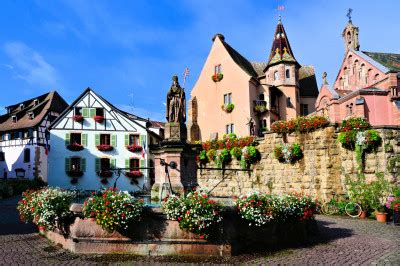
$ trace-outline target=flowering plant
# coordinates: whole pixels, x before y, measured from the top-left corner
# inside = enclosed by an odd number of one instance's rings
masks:
[[[216,156],[216,150],[212,149],[211,149],[207,151],[206,154],[206,155],[208,159],[208,161],[214,161],[214,160]]]
[[[274,122],[271,126],[271,130],[275,133],[279,133],[280,134],[296,132],[302,133],[311,132],[316,130],[320,128],[323,128],[329,125],[329,120],[322,116],[310,116],[308,117],[299,117],[286,121],[278,121]]]
[[[211,76],[211,78],[214,82],[218,82],[222,80],[223,78],[223,74],[221,73],[215,73],[215,74]]]
[[[45,188],[37,191],[28,190],[22,194],[22,199],[18,203],[17,208],[20,214],[20,218],[24,223],[32,222],[45,230],[51,230],[55,228],[57,222],[61,222],[70,217],[71,213],[68,208],[72,202],[74,194],[71,192],[62,190],[58,188]]]
[[[100,170],[102,171],[98,171],[97,174],[100,177],[104,178],[108,178],[112,177],[113,173],[111,170]]]
[[[241,164],[242,168],[246,168],[251,164],[256,163],[260,158],[260,154],[258,150],[253,146],[245,146],[242,150],[241,160]]]
[[[241,149],[238,147],[233,147],[230,152],[231,156],[237,159],[238,160],[240,160],[242,153],[242,149]]]
[[[218,224],[222,221],[221,208],[222,206],[217,202],[209,198],[208,192],[200,190],[201,191],[194,191],[189,193],[185,196],[178,197],[174,195],[168,197],[164,199],[161,205],[168,219],[177,220],[181,229],[189,231],[198,235],[202,239],[208,239]]]
[[[343,120],[340,127],[340,132],[347,132],[353,130],[365,130],[370,128],[371,126],[369,122],[364,118],[360,117],[355,117],[344,120]]]
[[[227,163],[229,163],[231,160],[231,156],[229,152],[225,147],[224,149],[218,150],[217,149],[216,156],[216,165],[219,167],[221,167]]]
[[[293,144],[289,146],[289,144],[285,143],[282,144],[278,145],[274,148],[274,154],[276,159],[281,162],[289,163],[293,163],[299,160],[303,157],[303,154],[299,143],[293,143]]]
[[[266,105],[258,104],[260,105],[255,105],[254,107],[254,111],[258,113],[262,113],[266,111],[267,111]]]
[[[75,177],[74,178],[83,176],[83,171],[81,170],[68,170],[70,171],[66,171],[67,175],[71,177]]]
[[[143,173],[139,170],[134,170],[132,171],[127,171],[125,172],[125,176],[129,178],[138,178],[143,176]]]
[[[231,113],[233,111],[234,107],[235,107],[233,103],[227,103],[229,104],[225,104],[221,105],[221,109],[226,112],[229,113]]]
[[[261,226],[273,222],[277,223],[292,220],[298,220],[302,221],[312,219],[317,210],[317,202],[309,197],[298,194],[278,195],[262,194],[258,192],[252,192],[248,194],[240,196],[235,203],[237,207],[240,216],[244,219],[249,222],[249,226]]]
[[[110,188],[98,194],[93,192],[91,197],[84,202],[83,213],[86,218],[90,218],[92,219],[105,230],[112,232],[116,230],[127,229],[130,223],[140,220],[143,208],[143,202],[136,199],[128,193],[117,191],[114,189]]]
[[[84,119],[85,118],[81,115],[74,115],[73,118],[74,121],[77,122],[82,122]]]
[[[67,145],[67,149],[71,150],[72,151],[80,151],[84,149],[84,146],[80,144],[76,143],[72,143],[72,144]]]
[[[111,151],[113,150],[113,146],[105,144],[99,144],[101,145],[96,145],[96,148],[100,151]]]
[[[201,150],[203,151],[200,151],[200,153],[198,157],[198,161],[202,164],[206,164],[208,161],[207,152],[205,150]]]
[[[130,145],[127,145],[126,147],[128,151],[133,152],[138,152],[142,151],[143,147],[142,149],[142,146],[134,144]]]
[[[98,123],[102,123],[104,120],[104,116],[99,116],[97,115],[93,117],[94,121],[96,121]]]

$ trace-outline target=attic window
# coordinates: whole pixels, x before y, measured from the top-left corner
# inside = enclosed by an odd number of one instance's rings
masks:
[[[222,73],[222,69],[221,64],[217,64],[219,65],[215,65],[214,74],[218,74]]]
[[[279,73],[280,72],[276,71],[274,73],[274,80],[278,80],[279,78]]]
[[[19,104],[20,110],[24,109],[24,104],[20,104],[20,106]]]
[[[28,116],[31,121],[34,117],[34,113],[33,112],[30,112],[29,111]]]
[[[17,122],[17,118],[14,114],[12,117],[12,122],[15,123]]]
[[[33,105],[36,106],[38,105],[39,101],[40,100],[36,99],[33,101]]]

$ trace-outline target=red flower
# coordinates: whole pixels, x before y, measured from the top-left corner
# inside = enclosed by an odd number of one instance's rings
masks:
[[[180,217],[178,217],[178,221],[181,221],[183,219]]]
[[[204,235],[200,235],[199,237],[200,239],[204,239],[206,237]]]

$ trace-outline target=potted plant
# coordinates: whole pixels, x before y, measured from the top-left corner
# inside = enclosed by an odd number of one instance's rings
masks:
[[[223,104],[221,107],[221,109],[227,113],[231,113],[233,111],[234,107],[235,107],[233,103],[229,103],[227,104]]]
[[[96,146],[99,151],[111,151],[113,150],[113,146],[105,144],[101,144]]]
[[[98,171],[97,174],[100,177],[104,178],[108,178],[112,177],[113,173],[111,170],[100,170],[102,171]]]
[[[223,74],[221,73],[217,73],[213,75],[211,76],[213,77],[211,77],[214,82],[218,82],[222,80],[223,78]]]
[[[138,178],[143,176],[143,173],[139,170],[133,170],[131,171],[127,171],[125,172],[125,176],[129,178]]]
[[[80,151],[84,149],[84,146],[80,144],[76,143],[72,143],[72,144],[67,145],[67,149],[71,150],[72,151]]]
[[[92,118],[98,123],[102,123],[104,120],[104,116],[99,116],[97,115]]]
[[[142,149],[142,146],[134,144],[130,145],[127,145],[126,147],[128,151],[133,152],[138,152],[142,151],[143,147]]]
[[[66,172],[68,176],[73,177],[79,177],[83,176],[83,171],[79,170],[70,170]]]
[[[79,123],[83,121],[84,117],[81,115],[75,115],[74,114],[73,119],[75,122],[79,122]]]
[[[367,187],[367,198],[369,202],[369,206],[375,210],[375,214],[377,221],[382,222],[386,222],[387,218],[387,214],[383,204],[382,201],[385,197],[387,197],[390,192],[390,183],[386,180],[385,180],[383,175],[380,175],[377,179],[377,180],[370,183]]]

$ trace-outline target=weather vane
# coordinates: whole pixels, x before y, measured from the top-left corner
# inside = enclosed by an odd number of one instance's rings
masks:
[[[351,14],[353,10],[351,9],[353,8],[349,8],[346,16],[348,17],[350,23],[351,22],[352,22],[351,18]]]

